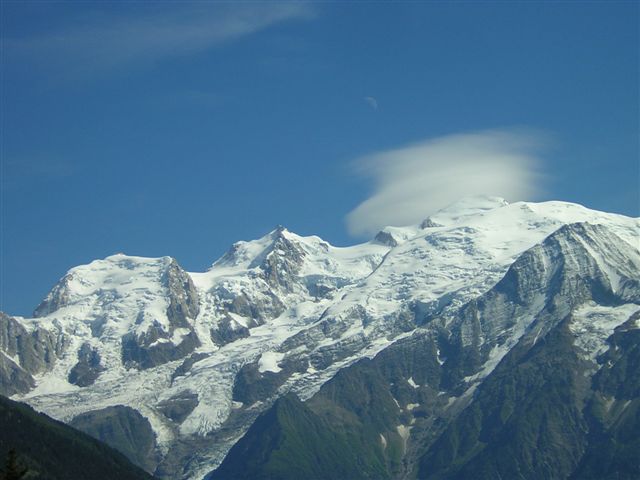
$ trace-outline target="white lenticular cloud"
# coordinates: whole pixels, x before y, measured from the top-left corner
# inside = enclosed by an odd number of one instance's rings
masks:
[[[356,169],[361,175],[372,178],[375,185],[373,194],[348,214],[346,218],[347,227],[351,235],[371,235],[384,226],[400,226],[418,223],[432,213],[466,196],[479,195],[490,195],[499,196],[511,201],[533,199],[540,192],[539,185],[541,178],[539,171],[540,161],[535,154],[542,143],[538,135],[506,130],[492,130],[479,132],[445,136],[366,156],[355,161]]]

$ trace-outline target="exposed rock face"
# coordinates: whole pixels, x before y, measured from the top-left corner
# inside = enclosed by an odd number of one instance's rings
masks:
[[[21,343],[19,355],[21,364],[25,369],[33,374],[47,371],[63,353],[66,349],[68,344],[68,340],[56,332],[50,332],[42,329],[38,329],[31,333],[30,338],[24,338],[24,343]]]
[[[190,328],[192,321],[198,316],[199,310],[199,296],[192,280],[186,272],[179,266],[175,260],[172,260],[165,273],[163,280],[168,290],[169,305],[167,309],[167,316],[173,328]]]
[[[36,309],[32,315],[36,318],[43,317],[50,314],[67,305],[70,301],[70,284],[74,279],[73,274],[69,273],[62,278],[54,287]]]
[[[166,311],[167,324],[155,321],[142,333],[130,332],[122,337],[122,361],[127,365],[145,369],[153,367],[182,358],[194,351],[200,345],[200,341],[193,328],[193,323],[199,312],[199,298],[198,293],[189,275],[172,258],[163,273],[161,280],[165,293],[168,305]]]
[[[32,376],[50,370],[66,349],[68,341],[62,336],[44,329],[36,329],[30,332],[14,318],[0,312],[0,394],[11,395],[18,393],[25,393],[33,387],[34,381]]]
[[[440,227],[444,226],[434,221],[429,217],[428,217],[420,224],[420,228],[422,229]]]
[[[436,442],[429,447],[420,462],[419,478],[495,478],[521,475],[527,478],[635,478],[640,472],[634,449],[638,443],[637,437],[624,433],[638,425],[636,413],[639,404],[637,375],[627,371],[616,379],[616,388],[628,388],[635,394],[614,396],[599,382],[613,370],[624,371],[622,357],[635,357],[638,347],[637,328],[628,331],[629,321],[617,328],[610,341],[625,339],[616,359],[597,360],[602,367],[593,376],[593,363],[583,359],[573,343],[574,337],[569,327],[575,319],[568,317],[533,345],[522,342],[510,352],[480,387],[471,405],[452,421]]]
[[[19,393],[26,393],[35,387],[35,382],[32,376],[18,365],[4,355],[0,355],[0,394],[10,396]]]
[[[298,360],[290,358],[272,370],[265,370],[261,371],[259,362],[244,365],[240,370],[236,376],[233,388],[233,400],[249,406],[262,401],[273,397],[292,374],[305,372],[310,364],[305,360]]]
[[[193,353],[184,360],[175,370],[172,375],[172,381],[178,377],[187,375],[195,363],[209,356],[205,353],[201,352],[199,353]]]
[[[220,303],[225,312],[229,312],[240,316],[246,318],[250,326],[255,326],[260,325],[271,319],[278,317],[286,308],[284,304],[279,297],[269,290],[263,291],[255,295],[245,292],[235,295],[227,291],[217,290],[216,292],[221,300]]]
[[[17,358],[21,367],[26,371],[32,374],[40,373],[51,368],[57,359],[64,351],[67,344],[64,338],[56,333],[41,329],[37,329],[29,332],[14,318],[0,312],[0,348],[9,355]]]
[[[452,323],[457,326],[449,336],[445,349],[455,348],[453,352],[446,352],[451,361],[447,363],[446,369],[458,369],[459,378],[475,374],[478,368],[489,360],[490,354],[503,355],[513,347],[525,335],[542,338],[577,307],[591,301],[607,305],[629,302],[640,303],[640,290],[629,288],[615,290],[602,268],[617,268],[616,278],[622,286],[630,284],[634,275],[627,267],[627,260],[622,260],[623,254],[619,248],[625,243],[600,227],[583,224],[573,224],[561,228],[542,243],[523,253],[491,291],[468,303],[460,312],[459,318]],[[613,262],[608,265],[599,263],[584,245],[600,243],[597,251],[603,251],[606,245],[607,255]],[[628,261],[637,262],[637,255],[627,256]]]
[[[104,369],[100,362],[100,356],[97,350],[91,347],[89,343],[83,343],[78,353],[78,363],[69,371],[68,382],[83,387],[93,384],[100,374]]]
[[[257,259],[254,266],[258,266],[262,271],[267,284],[275,288],[281,289],[286,292],[292,292],[299,287],[299,283],[298,274],[306,254],[302,248],[291,241],[283,234],[285,228],[279,227],[274,233],[275,239],[269,251],[264,253],[264,258]]]
[[[389,246],[390,247],[394,247],[398,245],[398,241],[395,239],[391,233],[385,231],[381,231],[375,236],[374,240],[383,245]]]
[[[221,320],[216,328],[210,330],[210,334],[212,341],[218,345],[224,345],[239,339],[248,337],[250,334],[249,328],[240,324],[231,317],[227,315]],[[256,326],[255,324],[250,326]]]
[[[85,413],[76,417],[71,421],[70,425],[102,441],[121,452],[135,464],[148,471],[153,471],[157,464],[155,435],[148,420],[141,416],[139,412],[129,407],[119,405]]]
[[[293,294],[309,294],[306,285],[299,277],[300,270],[307,254],[301,247],[287,237],[286,229],[279,227],[268,235],[269,241],[254,258],[248,262],[250,284],[244,282],[240,285],[223,283],[215,288],[212,292],[221,315],[220,319],[211,330],[211,338],[217,345],[223,345],[236,339],[246,337],[250,328],[261,325],[281,315],[287,308],[287,296]],[[215,265],[236,265],[245,260],[246,253],[236,245]]]
[[[571,349],[567,326],[560,328],[547,340],[540,341],[525,355],[526,348],[519,348],[509,353],[492,375],[483,383],[471,404],[452,422],[420,461],[420,478],[467,478],[470,474],[480,479],[522,475],[526,478],[536,478],[556,475],[560,478],[568,478],[585,448],[586,423],[580,416],[578,406],[585,386],[584,365]]]
[[[137,368],[144,369],[152,368],[165,363],[183,358],[195,350],[200,344],[199,340],[195,332],[191,331],[182,337],[180,341],[177,345],[172,343],[167,332],[158,327],[151,327],[143,334],[139,336],[130,333],[122,337],[122,360],[125,365]]]
[[[198,395],[189,391],[185,391],[158,404],[158,409],[169,419],[179,424],[193,411],[198,404]]]
[[[28,336],[26,330],[18,321],[2,312],[0,312],[0,347],[3,352],[11,356],[16,356],[18,353],[19,346],[22,342],[22,339]]]

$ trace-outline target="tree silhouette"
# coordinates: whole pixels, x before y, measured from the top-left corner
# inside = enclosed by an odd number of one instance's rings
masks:
[[[17,457],[17,453],[14,449],[10,449],[7,455],[4,471],[0,475],[0,480],[19,480],[23,478],[27,473],[28,469],[19,465]]]

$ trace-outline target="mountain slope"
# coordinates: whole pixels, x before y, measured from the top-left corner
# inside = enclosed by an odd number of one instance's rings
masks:
[[[360,433],[347,443],[356,456],[366,453],[367,469],[396,478],[417,474],[430,447],[474,400],[496,369],[514,351],[527,351],[550,335],[557,335],[564,321],[574,343],[569,350],[582,362],[596,365],[600,356],[610,351],[609,336],[632,315],[638,304],[640,269],[640,221],[561,202],[508,204],[499,198],[466,199],[432,215],[419,225],[386,228],[370,242],[346,248],[333,247],[317,237],[301,237],[280,227],[259,240],[237,243],[205,273],[187,273],[171,258],[152,259],[116,255],[70,270],[37,309],[35,319],[0,316],[0,388],[65,422],[91,418],[85,429],[135,458],[139,464],[165,478],[200,478],[214,469],[261,414],[288,392],[301,398],[309,424],[337,424]],[[135,441],[105,433],[100,422],[116,410],[130,414],[116,416],[123,433],[144,422],[150,430]],[[606,425],[599,441],[610,443],[626,431]],[[621,363],[609,382],[616,383],[633,371]],[[340,431],[322,432],[340,441]],[[596,366],[587,375],[595,379]]]
[[[383,449],[384,476],[403,478],[563,478],[614,474],[633,479],[640,471],[634,459],[637,438],[627,433],[635,421],[635,402],[639,402],[637,372],[631,367],[637,354],[640,311],[640,291],[636,281],[640,256],[607,230],[597,226],[570,224],[559,229],[542,242],[521,255],[495,287],[467,304],[452,316],[427,316],[411,338],[400,341],[378,354],[373,361],[362,361],[340,372],[306,403],[310,409],[325,421],[327,432],[342,431],[346,417],[353,436],[368,439],[358,445],[362,459]],[[228,454],[213,478],[234,478],[241,471],[231,469],[239,454],[246,466],[254,459],[240,447],[270,434],[250,428],[246,436]],[[303,452],[312,453],[316,448],[305,440],[294,446],[278,445],[275,451],[284,458],[295,459]],[[603,394],[601,386],[611,370],[616,372],[616,389],[623,385],[631,391],[625,395]],[[608,470],[598,471],[589,454],[596,449],[609,460]],[[605,399],[606,406],[615,405],[611,418],[606,411],[597,418],[591,410]],[[609,353],[608,360],[598,356],[606,342],[614,343],[616,354]],[[313,470],[280,476],[293,479],[315,474]],[[268,462],[253,474],[258,476],[269,469]],[[349,478],[368,478],[360,473]],[[401,442],[400,456],[396,447]]]
[[[386,478],[381,449],[371,452],[361,447],[362,440],[352,433],[359,430],[351,427],[338,430],[324,418],[315,414],[294,395],[288,395],[277,400],[271,409],[259,417],[252,426],[250,432],[233,447],[228,461],[207,479],[264,479],[305,478],[320,480],[330,478],[358,478],[379,479]]]
[[[96,480],[107,479],[139,480],[152,478],[149,474],[130,463],[123,455],[87,435],[37,412],[25,405],[0,396],[0,458],[6,458],[9,450],[14,449],[18,454],[18,463],[28,469],[25,479],[31,478],[68,480],[92,478]]]

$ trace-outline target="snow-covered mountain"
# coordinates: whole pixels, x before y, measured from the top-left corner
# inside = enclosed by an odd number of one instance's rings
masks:
[[[629,320],[640,311],[640,219],[599,212],[563,202],[509,204],[500,198],[476,197],[462,200],[412,226],[384,228],[371,242],[345,248],[334,247],[317,237],[302,237],[280,227],[258,240],[237,243],[205,273],[185,272],[174,259],[134,257],[118,254],[69,270],[28,319],[0,314],[0,391],[98,436],[104,422],[136,423],[136,436],[125,453],[149,471],[166,478],[201,478],[216,468],[261,413],[290,391],[303,400],[316,398],[323,385],[364,358],[383,358],[386,352],[425,338],[441,383],[433,392],[434,415],[462,411],[480,386],[512,350],[539,342],[570,315],[569,329],[582,358],[594,365],[590,375],[598,371],[598,360],[609,348],[607,341],[619,326],[640,327]],[[405,378],[416,396],[427,383],[427,378]],[[397,427],[406,456],[411,422]],[[421,397],[401,410],[412,411],[428,398]],[[417,459],[395,473],[401,476],[420,463]],[[102,438],[118,446],[118,438]]]

